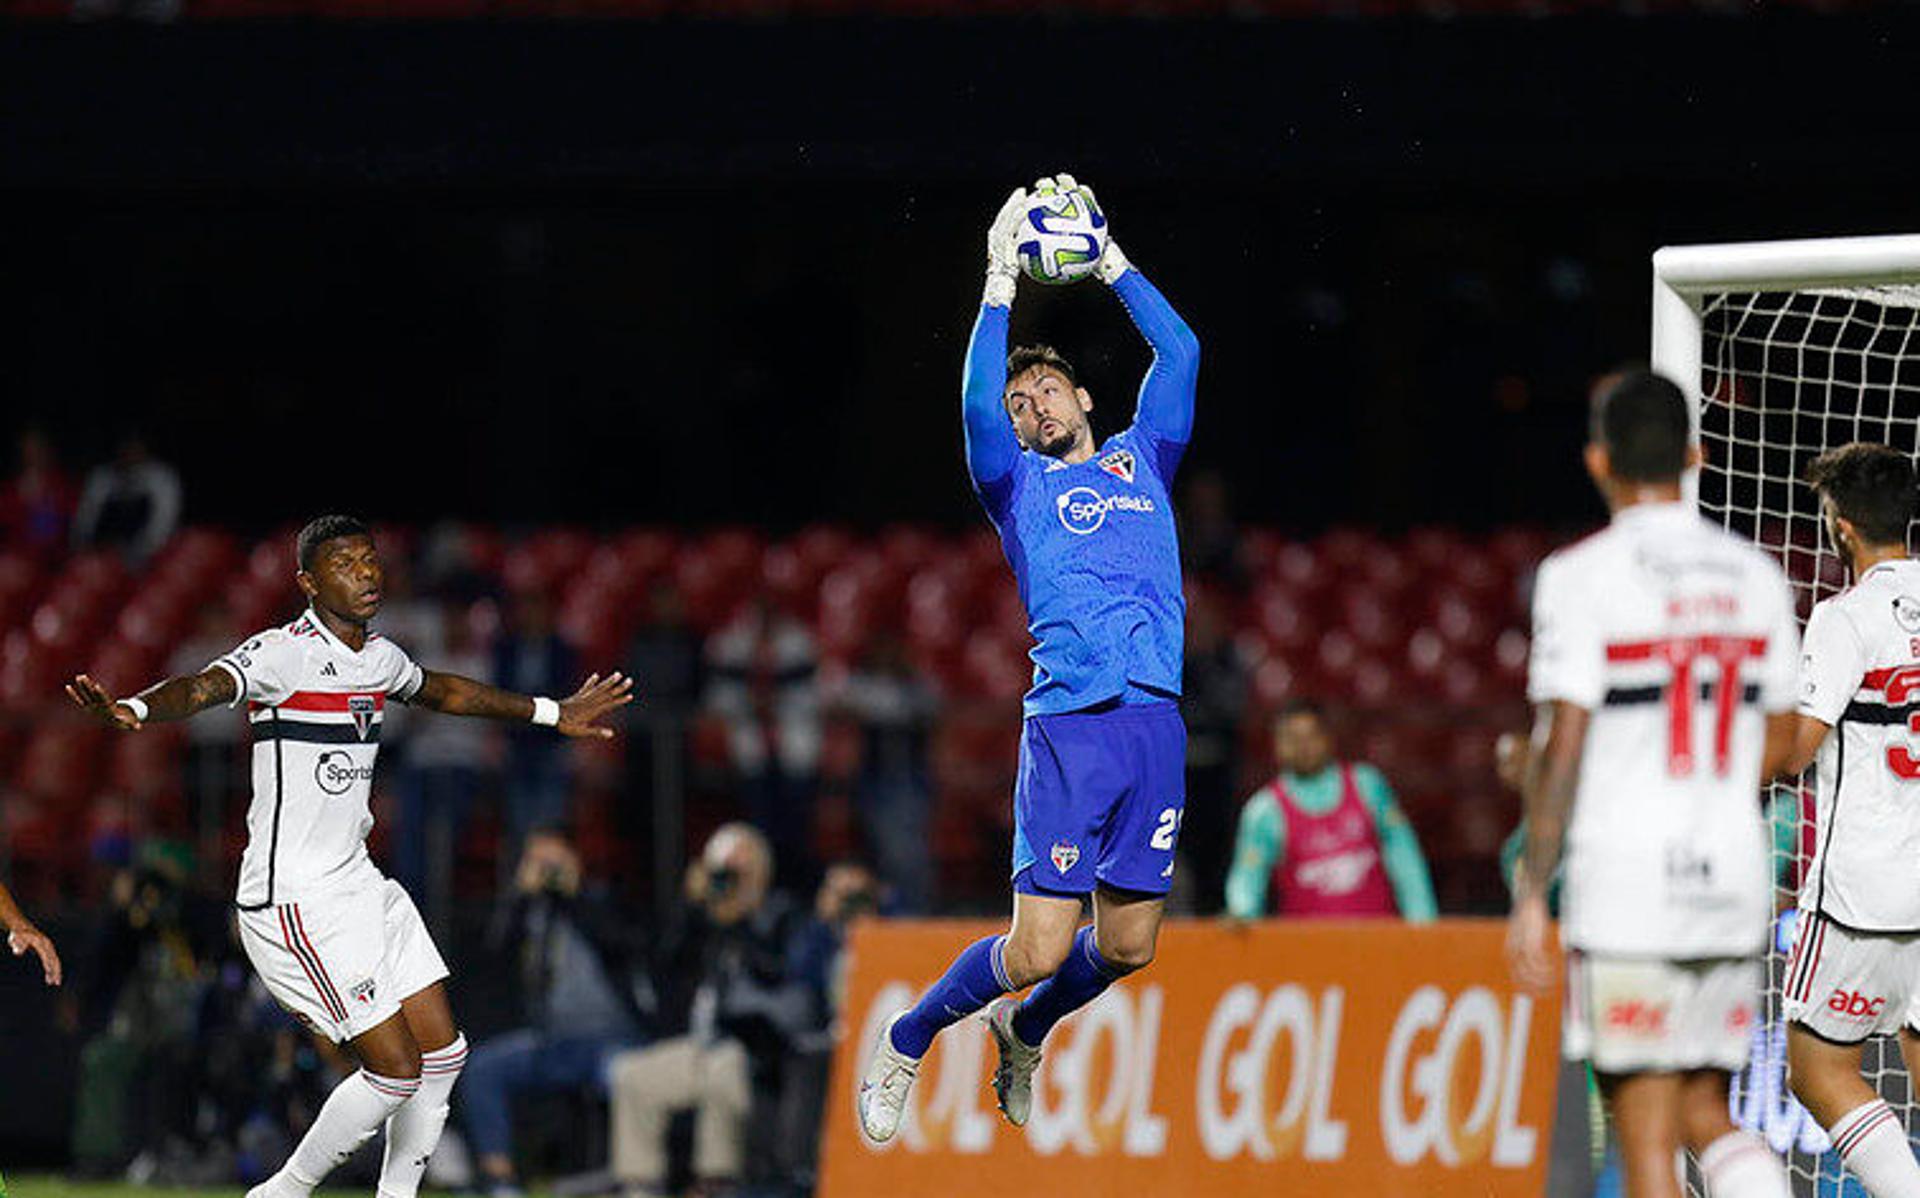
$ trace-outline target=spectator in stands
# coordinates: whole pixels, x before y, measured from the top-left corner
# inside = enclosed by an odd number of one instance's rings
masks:
[[[1189,605],[1181,703],[1187,729],[1186,802],[1179,847],[1186,864],[1181,873],[1204,881],[1202,892],[1208,911],[1217,910],[1217,882],[1227,871],[1232,807],[1240,758],[1239,739],[1247,686],[1246,672],[1216,603],[1197,600]]]
[[[61,466],[51,441],[41,429],[29,428],[21,433],[18,444],[18,471],[0,492],[0,547],[26,550],[40,557],[58,552],[66,546],[77,500],[73,483]]]
[[[556,629],[553,599],[543,590],[528,588],[513,594],[507,631],[495,647],[492,673],[495,684],[530,694],[570,693],[569,687],[577,672],[577,654]],[[564,742],[531,725],[507,727],[505,778],[508,831],[516,848],[529,829],[565,820],[570,794],[570,757]]]
[[[767,839],[750,825],[735,822],[717,829],[687,873],[685,907],[667,933],[655,962],[654,981],[659,1002],[656,1026],[664,1037],[645,1048],[615,1058],[611,1067],[613,1170],[631,1198],[661,1194],[668,1178],[666,1135],[672,1113],[691,1107],[695,1116],[693,1169],[698,1183],[711,1189],[741,1182],[747,1171],[748,1122],[754,1093],[778,1093],[788,1057],[815,1019],[816,999],[791,970],[801,915],[784,896],[771,890],[772,858]]]
[[[198,835],[201,852],[214,852],[225,834],[230,804],[244,810],[248,785],[248,756],[241,751],[246,724],[238,717],[195,720],[184,726],[185,749],[181,762],[189,825]],[[169,672],[180,675],[193,675],[244,638],[225,597],[215,594],[197,610],[195,627],[170,657]]]
[[[1296,917],[1390,917],[1397,914],[1414,923],[1435,919],[1437,906],[1428,868],[1415,835],[1381,773],[1368,764],[1336,762],[1323,711],[1314,703],[1296,699],[1278,711],[1273,727],[1279,774],[1250,798],[1242,809],[1226,894],[1228,913],[1234,919],[1251,919],[1268,913]]]
[[[926,913],[931,897],[934,871],[930,831],[931,795],[928,762],[930,740],[941,702],[936,692],[911,666],[900,638],[891,632],[875,632],[859,665],[833,699],[833,704],[858,720],[862,734],[862,753],[854,797],[861,824],[883,875],[890,878],[899,913]]]
[[[223,904],[188,887],[193,859],[181,846],[152,841],[140,847],[134,867],[120,871],[111,882],[109,904],[90,940],[78,996],[77,1022],[84,1037],[72,1134],[75,1165],[96,1177],[121,1170],[142,1153],[157,1152],[169,1137],[189,1130],[194,1108],[192,1086],[199,1054],[196,1015],[216,961],[231,951]]]
[[[511,891],[497,916],[491,938],[497,954],[513,966],[521,1025],[474,1046],[460,1089],[464,1121],[486,1193],[497,1198],[521,1195],[513,1154],[511,1105],[517,1097],[606,1091],[606,1068],[615,1055],[645,1042],[645,979],[640,970],[641,946],[609,902],[603,885],[583,879],[580,857],[562,829],[542,827],[528,835]]]
[[[428,719],[408,722],[402,750],[404,762],[398,778],[399,817],[393,840],[392,873],[410,893],[422,896],[426,915],[437,936],[446,936],[450,930],[452,874],[459,839],[490,766],[498,760],[499,728],[482,720]],[[425,658],[437,670],[447,670],[487,684],[503,684],[494,674],[494,661],[478,640],[467,602],[451,599],[442,603],[439,644]],[[531,692],[546,695],[553,687]]]
[[[841,861],[826,868],[811,916],[792,943],[790,972],[808,1002],[783,1071],[777,1109],[770,1123],[777,1173],[795,1194],[814,1192],[822,1116],[826,1104],[833,1042],[832,1028],[844,1005],[846,935],[854,921],[879,909],[885,890],[872,871],[859,862]]]
[[[657,826],[673,834],[657,839],[656,852],[668,851],[665,861],[656,857],[659,885],[669,888],[682,872],[680,815],[686,801],[688,771],[687,741],[690,722],[701,697],[703,681],[703,645],[699,634],[689,623],[682,595],[672,583],[661,578],[649,586],[645,619],[636,633],[629,652],[629,672],[645,689],[645,701],[633,707],[626,742],[629,798],[615,812],[620,833],[631,843],[647,843]],[[665,815],[664,826],[654,822]]]
[[[737,616],[713,635],[705,649],[709,672],[706,705],[726,721],[732,762],[749,818],[770,837],[781,883],[803,888],[812,877],[810,834],[822,739],[817,648],[806,626],[762,596],[752,599]]]
[[[77,546],[116,548],[134,562],[144,562],[168,540],[179,522],[182,500],[180,478],[172,466],[153,457],[143,436],[132,432],[122,438],[113,461],[94,468],[87,477],[74,522],[73,535]]]

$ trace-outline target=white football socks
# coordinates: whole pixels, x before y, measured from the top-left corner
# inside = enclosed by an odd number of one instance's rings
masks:
[[[390,1115],[411,1099],[421,1086],[420,1078],[391,1078],[373,1074],[363,1069],[347,1077],[332,1091],[313,1122],[282,1169],[261,1188],[268,1193],[294,1198],[306,1198],[326,1175],[370,1139]]]
[[[1709,1198],[1791,1198],[1792,1192],[1784,1165],[1762,1140],[1748,1132],[1736,1130],[1719,1136],[1697,1156]]]
[[[464,1035],[458,1035],[448,1046],[422,1054],[422,1074],[417,1094],[387,1118],[385,1154],[377,1191],[380,1198],[415,1198],[427,1164],[439,1140],[448,1117],[451,1092],[467,1057],[468,1045]]]
[[[1901,1120],[1884,1100],[1877,1098],[1851,1110],[1839,1119],[1831,1130],[1831,1139],[1847,1170],[1853,1173],[1874,1198],[1920,1198],[1920,1163],[1916,1163]]]

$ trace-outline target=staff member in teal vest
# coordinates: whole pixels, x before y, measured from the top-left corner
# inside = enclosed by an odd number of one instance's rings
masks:
[[[1337,762],[1322,709],[1308,700],[1293,700],[1281,708],[1274,720],[1275,753],[1280,773],[1246,801],[1239,820],[1233,864],[1225,886],[1229,918],[1245,920],[1271,914],[1287,917],[1402,917],[1415,923],[1432,921],[1438,912],[1429,871],[1415,834],[1381,773],[1368,764]]]

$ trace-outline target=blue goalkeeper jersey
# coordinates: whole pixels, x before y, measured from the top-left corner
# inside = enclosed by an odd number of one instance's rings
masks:
[[[1020,447],[1004,405],[1009,310],[983,304],[972,335],[962,384],[967,463],[974,486],[999,535],[1028,616],[1035,675],[1023,706],[1027,716],[1072,712],[1141,691],[1178,696],[1182,677],[1185,605],[1170,484],[1191,434],[1199,349],[1193,333],[1151,283],[1130,268],[1113,287],[1155,354],[1142,385],[1133,424],[1105,442],[1087,462],[1071,464]]]

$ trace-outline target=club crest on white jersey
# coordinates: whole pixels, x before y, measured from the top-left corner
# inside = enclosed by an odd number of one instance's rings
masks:
[[[376,882],[380,876],[366,852],[365,840],[372,823],[369,800],[387,699],[406,700],[418,691],[424,672],[395,644],[371,632],[360,651],[347,647],[310,611],[288,625],[264,631],[211,663],[233,676],[237,684],[236,706],[245,702],[252,738],[252,797],[247,816],[249,839],[242,857],[237,902],[247,909],[299,901]]]

